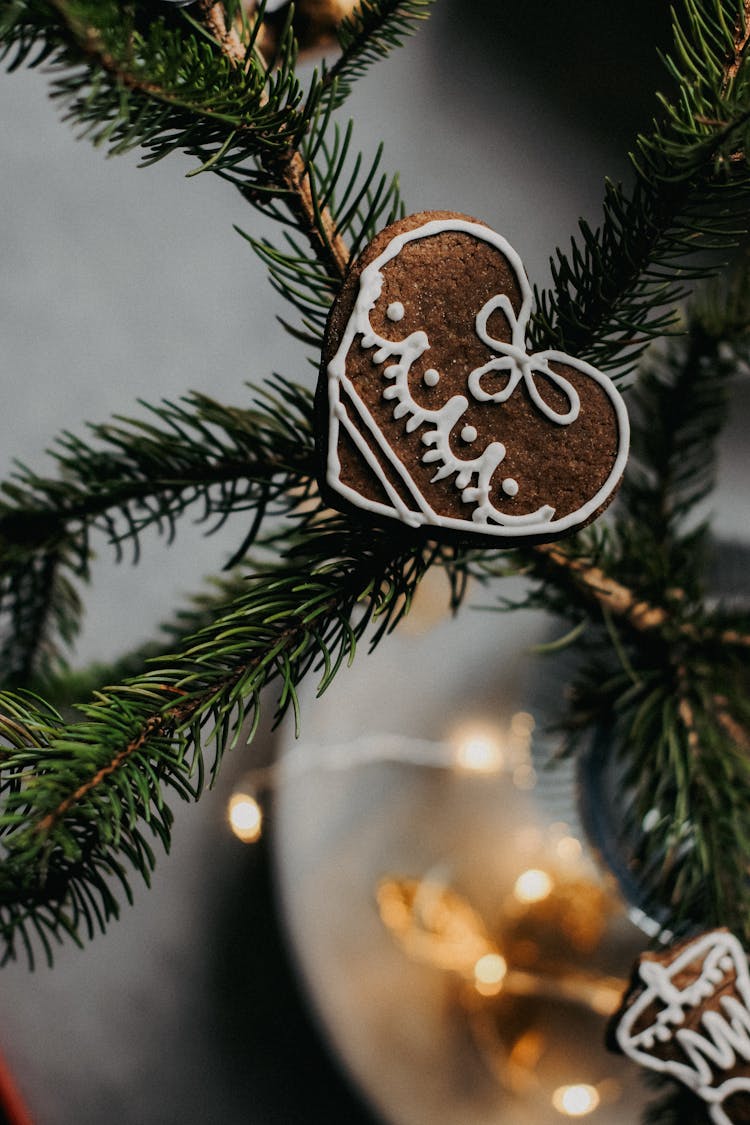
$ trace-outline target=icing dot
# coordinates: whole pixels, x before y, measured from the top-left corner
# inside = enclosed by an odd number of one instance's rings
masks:
[[[518,482],[514,479],[509,477],[504,479],[501,486],[505,494],[509,496],[515,496],[519,490]]]
[[[388,305],[386,313],[387,317],[392,321],[396,322],[402,320],[405,314],[404,305],[400,302],[394,302]]]
[[[476,440],[477,436],[477,431],[475,427],[467,425],[461,430],[461,437],[464,442],[470,443]]]
[[[423,376],[424,383],[430,387],[434,387],[438,382],[440,377],[438,370],[431,368],[426,370]]]

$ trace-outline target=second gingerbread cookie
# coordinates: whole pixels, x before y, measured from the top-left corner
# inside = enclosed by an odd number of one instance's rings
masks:
[[[533,296],[520,259],[504,238],[475,220],[449,212],[427,212],[408,217],[383,230],[364,251],[347,278],[329,317],[317,401],[323,433],[321,483],[325,497],[335,507],[358,510],[442,537],[476,538],[502,546],[552,540],[586,525],[607,506],[619,484],[627,455],[629,430],[624,402],[609,379],[586,363],[554,350],[527,354],[526,337]]]

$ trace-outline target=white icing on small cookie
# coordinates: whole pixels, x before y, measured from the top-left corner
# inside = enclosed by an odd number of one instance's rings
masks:
[[[398,518],[411,527],[432,526],[454,531],[473,531],[500,539],[537,535],[553,538],[586,522],[605,502],[618,484],[627,458],[629,427],[625,403],[609,379],[591,366],[554,349],[529,355],[525,347],[533,297],[520,258],[506,240],[485,226],[458,218],[432,220],[393,237],[383,251],[361,272],[356,300],[338,347],[327,368],[329,410],[328,485],[354,505],[370,513]],[[400,340],[387,340],[374,330],[369,317],[381,295],[384,280],[382,271],[409,243],[451,231],[463,232],[500,250],[515,273],[522,304],[517,315],[506,293],[494,295],[476,314],[475,335],[494,353],[494,359],[467,374],[466,394],[454,395],[439,409],[427,409],[414,400],[409,383],[410,369],[431,347],[426,332],[417,330]],[[556,519],[553,506],[545,503],[533,512],[519,516],[502,511],[492,501],[492,476],[507,454],[504,444],[493,440],[472,459],[455,455],[449,437],[468,409],[470,401],[490,406],[507,401],[521,382],[537,410],[554,425],[567,426],[579,417],[580,401],[574,385],[551,368],[550,363],[564,364],[594,380],[605,392],[614,410],[618,431],[618,450],[606,482],[575,511]],[[436,513],[394,448],[385,437],[347,373],[347,356],[357,337],[363,349],[373,349],[372,364],[383,365],[383,399],[393,404],[393,419],[403,420],[407,434],[424,425],[422,462],[436,467],[430,483],[450,478],[468,509],[466,517],[448,517]],[[350,436],[389,499],[388,504],[364,496],[342,480],[338,447],[341,428]],[[495,311],[502,311],[511,329],[511,343],[494,339],[488,332],[488,320]],[[374,448],[403,483],[414,504],[412,508],[397,494],[374,452]],[[550,382],[567,407],[559,411],[545,400],[537,382]],[[507,377],[501,391],[487,391],[482,380],[498,373]],[[406,314],[402,303],[394,300],[386,309],[387,318],[397,323]],[[424,385],[435,387],[441,377],[435,368],[428,368],[421,377]],[[466,424],[460,431],[466,445],[476,441],[477,428]],[[507,496],[517,495],[519,484],[509,476],[501,486]]]
[[[669,965],[643,958],[638,969],[643,989],[627,1007],[616,1029],[617,1043],[626,1055],[641,1065],[679,1080],[707,1103],[711,1120],[717,1125],[733,1125],[722,1105],[730,1095],[750,1092],[750,974],[745,953],[737,938],[725,931],[712,931],[687,944]],[[651,1053],[657,1043],[665,1044],[672,1039],[681,1050],[680,1058],[664,1058]],[[699,1010],[698,1030],[685,1026],[690,1009]],[[741,1071],[723,1080],[723,1072]],[[675,982],[686,978],[689,982],[680,986]]]

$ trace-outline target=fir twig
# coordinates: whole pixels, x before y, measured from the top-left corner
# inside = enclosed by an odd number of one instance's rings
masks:
[[[620,502],[614,531],[600,543],[605,571],[612,569],[646,594],[660,592],[670,609],[662,627],[649,632],[621,628],[616,646],[603,628],[590,627],[577,642],[583,657],[570,718],[571,749],[598,726],[616,765],[620,823],[612,829],[622,859],[639,885],[642,905],[673,931],[724,924],[750,938],[750,899],[745,882],[750,849],[746,812],[750,801],[750,705],[745,651],[748,644],[747,614],[724,605],[711,609],[707,579],[709,542],[706,527],[696,516],[713,481],[715,436],[723,414],[727,379],[746,365],[750,340],[750,287],[747,267],[740,269],[729,287],[712,292],[688,314],[686,335],[650,362],[634,399],[634,462]],[[572,617],[571,608],[553,595],[558,611]]]
[[[317,547],[320,536],[311,530],[297,548],[296,563],[305,562],[305,579],[287,564],[260,575],[177,655],[121,686],[99,690],[93,702],[80,708],[84,721],[65,725],[43,704],[8,695],[0,708],[0,735],[7,745],[2,772],[5,810],[0,819],[0,844],[5,854],[0,880],[0,932],[7,943],[6,956],[16,956],[19,941],[29,949],[29,925],[35,927],[49,956],[51,941],[70,929],[101,927],[118,911],[116,902],[104,879],[114,874],[130,895],[125,861],[147,878],[155,859],[145,832],[149,830],[168,847],[171,820],[162,792],[171,787],[185,800],[197,797],[206,771],[213,775],[225,750],[235,743],[247,723],[252,734],[259,717],[261,688],[278,682],[278,715],[296,706],[296,686],[312,668],[320,670],[319,692],[325,689],[373,621],[378,635],[392,629],[406,610],[421,576],[434,559],[434,549],[399,557],[387,535],[361,548],[354,533],[334,520],[322,537],[327,546],[337,543],[340,563],[328,563]],[[215,757],[207,764],[204,756],[212,743]],[[49,913],[34,907],[51,903]]]
[[[580,245],[573,240],[569,254],[559,253],[552,262],[553,288],[538,295],[538,309],[533,333],[535,344],[550,343],[587,358],[602,369],[630,368],[649,342],[676,327],[676,303],[696,280],[716,273],[717,259],[706,254],[735,245],[748,226],[750,179],[744,150],[744,134],[750,115],[750,87],[744,69],[750,25],[748,7],[733,0],[686,0],[684,21],[674,18],[674,53],[665,60],[675,92],[673,100],[661,97],[662,114],[650,134],[640,136],[632,158],[637,179],[629,197],[621,186],[607,182],[602,226],[595,231],[582,220]]]
[[[248,513],[251,520],[235,553],[245,554],[258,534],[262,520],[290,512],[305,501],[313,486],[314,464],[311,398],[305,391],[279,378],[257,394],[256,407],[240,409],[222,406],[206,396],[195,394],[178,403],[163,403],[149,409],[156,422],[122,419],[112,424],[91,426],[86,440],[65,433],[51,452],[59,467],[60,477],[41,477],[22,466],[0,491],[0,626],[5,658],[1,678],[6,684],[26,681],[31,673],[42,674],[37,657],[47,611],[52,608],[62,640],[68,644],[75,634],[80,607],[71,579],[88,580],[92,533],[102,533],[120,560],[124,544],[129,542],[137,562],[142,534],[151,526],[172,542],[180,516],[197,508],[197,519],[214,532],[230,517]],[[43,672],[51,674],[58,653],[49,651]]]
[[[50,940],[105,924],[119,909],[110,883],[114,876],[130,894],[126,864],[148,877],[154,861],[149,832],[169,845],[168,787],[189,799],[201,788],[207,746],[214,745],[211,773],[245,721],[256,722],[261,687],[276,682],[281,712],[296,705],[296,686],[314,668],[324,689],[370,623],[375,643],[399,620],[427,566],[446,565],[458,605],[469,573],[490,574],[486,559],[417,544],[405,534],[361,533],[355,520],[325,519],[315,507],[273,541],[281,562],[257,575],[171,658],[125,683],[101,690],[79,709],[83,720],[65,724],[46,704],[19,694],[4,696],[1,838],[7,850],[0,882],[0,917],[11,955],[37,937],[50,955]],[[746,618],[725,609],[708,613],[699,576],[703,530],[686,527],[712,479],[695,465],[713,441],[719,413],[702,434],[695,418],[713,399],[728,322],[704,347],[691,327],[691,353],[668,352],[668,377],[646,377],[642,402],[678,423],[667,442],[641,442],[642,472],[623,491],[622,516],[610,532],[586,532],[573,542],[520,555],[538,586],[529,598],[572,617],[571,636],[593,659],[581,673],[571,725],[582,729],[611,718],[632,789],[632,825],[642,824],[647,799],[660,814],[651,852],[637,856],[653,901],[667,904],[678,924],[692,911],[708,921],[727,915],[742,929],[749,915],[744,877],[749,853],[742,820],[750,796],[747,766],[748,717],[741,651],[750,632]],[[318,348],[325,318],[352,255],[402,208],[397,181],[351,150],[352,132],[331,117],[364,67],[398,42],[427,9],[419,0],[367,0],[341,32],[342,58],[303,89],[296,74],[296,43],[289,23],[272,61],[256,51],[259,21],[243,20],[238,5],[202,2],[195,14],[156,15],[109,0],[13,0],[0,15],[0,40],[11,67],[46,60],[55,64],[54,91],[86,134],[116,153],[142,145],[150,161],[182,149],[290,230],[283,249],[255,241],[278,290],[303,316],[293,333]],[[662,100],[660,119],[638,143],[633,193],[608,184],[603,225],[555,262],[552,291],[539,299],[533,344],[555,344],[606,367],[622,366],[675,324],[672,306],[685,287],[717,267],[694,252],[728,245],[748,223],[750,181],[744,156],[750,97],[746,63],[750,10],[729,0],[688,0],[668,66],[678,96]],[[71,437],[60,462],[67,475],[55,483],[23,470],[7,491],[0,526],[7,548],[0,573],[3,606],[16,629],[31,621],[31,638],[20,654],[23,676],[37,665],[38,643],[60,574],[86,575],[90,529],[100,527],[116,545],[153,523],[171,534],[176,519],[197,499],[213,518],[252,509],[251,527],[237,551],[243,553],[270,512],[291,512],[311,480],[311,404],[303,394],[294,423],[285,430],[277,414],[204,414],[205,400],[157,409],[157,425],[100,427],[93,451]],[[631,529],[645,511],[661,513],[654,534],[638,537]],[[714,888],[706,880],[727,851],[732,854]],[[644,566],[644,540],[656,561]],[[24,567],[39,580],[23,586]]]

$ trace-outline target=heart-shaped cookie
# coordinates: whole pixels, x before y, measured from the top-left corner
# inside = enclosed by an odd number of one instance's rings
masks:
[[[332,506],[392,519],[436,537],[477,537],[500,546],[556,539],[587,524],[607,506],[619,484],[627,456],[629,429],[624,401],[608,378],[589,365],[555,350],[527,354],[526,335],[533,295],[518,255],[501,236],[475,220],[449,212],[425,212],[396,222],[375,237],[351,270],[329,316],[317,400],[323,440],[322,492]]]

